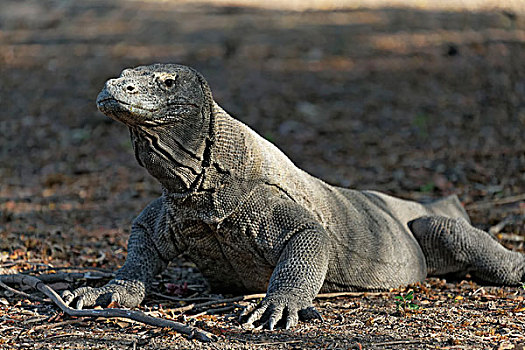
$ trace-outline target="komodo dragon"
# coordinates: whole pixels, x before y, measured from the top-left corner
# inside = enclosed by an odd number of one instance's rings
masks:
[[[467,215],[456,196],[452,196],[430,204],[421,204],[373,191],[359,191],[331,186],[296,167],[279,149],[227,113],[213,100],[211,90],[201,74],[189,67],[172,64],[155,64],[124,70],[119,78],[108,80],[97,99],[98,107],[104,114],[128,126],[136,159],[162,186],[164,194],[147,206],[133,222],[126,260],[112,281],[100,288],[83,287],[64,294],[67,304],[75,302],[77,308],[116,302],[126,307],[136,307],[143,299],[153,279],[177,256],[184,252],[194,262],[215,291],[226,293],[267,292],[266,296],[244,320],[247,324],[259,323],[272,330],[278,323],[286,328],[292,327],[301,319],[321,317],[311,304],[318,291],[382,290],[421,281],[429,274],[466,273],[490,283],[515,285],[525,280],[525,255],[507,250],[488,234],[471,226]]]

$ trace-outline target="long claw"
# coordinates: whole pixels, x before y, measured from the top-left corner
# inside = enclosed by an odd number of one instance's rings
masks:
[[[290,329],[294,327],[295,327],[298,322],[298,317],[297,312],[290,312],[290,313],[287,318],[287,321],[285,327],[286,330]]]
[[[239,321],[241,322],[243,318],[249,314],[256,308],[256,304],[249,304],[241,313],[239,316]]]
[[[255,310],[250,316],[246,322],[248,325],[252,325],[255,321],[259,320],[264,313],[268,307],[268,305],[262,305],[259,309]]]
[[[114,293],[111,295],[110,304],[117,303],[115,304],[120,304],[121,299],[120,294],[116,293]]]
[[[268,323],[268,329],[270,330],[274,330],[275,324],[278,322],[274,320],[276,319],[274,319],[273,318],[269,320]]]
[[[275,326],[282,317],[284,308],[284,306],[279,306],[274,309],[271,314],[268,323],[268,328],[269,330],[273,330]]]
[[[74,297],[73,293],[71,291],[67,290],[65,290],[62,294],[61,296],[64,302],[67,306],[73,301]]]

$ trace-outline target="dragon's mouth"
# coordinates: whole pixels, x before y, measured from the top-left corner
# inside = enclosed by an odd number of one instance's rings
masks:
[[[104,96],[97,98],[96,102],[98,107],[103,107],[107,104],[118,105],[122,105],[129,106],[130,112],[132,109],[136,109],[148,112],[155,112],[160,110],[160,108],[148,108],[124,101],[118,99],[105,93]],[[199,109],[200,108],[197,104],[189,102],[183,101],[174,101],[167,104],[168,107],[187,107]]]
[[[106,97],[101,99],[97,99],[97,106],[101,109],[107,109],[107,105],[111,105],[113,107],[123,106],[127,106],[127,111],[128,109],[131,113],[135,108],[135,110],[139,110],[147,112],[155,112],[159,110],[158,108],[153,108],[151,109],[131,103],[120,100],[113,97]]]
[[[127,125],[141,125],[147,127],[154,127],[172,124],[180,122],[185,114],[194,112],[189,110],[200,110],[200,108],[197,104],[184,101],[174,101],[167,104],[167,109],[179,109],[180,116],[169,118],[156,120],[153,116],[166,108],[148,108],[124,101],[118,99],[104,91],[102,91],[99,95],[96,102],[99,110],[107,116],[115,120],[123,123]]]
[[[103,98],[97,98],[97,106],[100,111],[108,117],[114,120],[129,126],[140,124],[143,124],[144,120],[150,116],[155,111],[150,111],[134,105],[119,100],[107,95]]]

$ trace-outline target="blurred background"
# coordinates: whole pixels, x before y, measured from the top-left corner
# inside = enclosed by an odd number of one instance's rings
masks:
[[[159,62],[183,63],[199,70],[208,79],[219,105],[282,149],[301,168],[330,183],[360,189],[376,189],[405,198],[426,200],[456,193],[465,204],[477,226],[500,234],[506,245],[522,245],[525,228],[525,28],[523,1],[384,1],[260,1],[118,1],[2,0],[0,6],[0,249],[3,262],[70,264],[116,267],[123,262],[130,221],[160,192],[160,187],[134,160],[126,128],[97,112],[94,100],[107,78],[116,77],[126,67]]]

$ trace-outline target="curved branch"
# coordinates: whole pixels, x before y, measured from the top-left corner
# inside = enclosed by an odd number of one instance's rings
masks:
[[[66,305],[61,297],[51,288],[36,277],[22,274],[14,274],[12,275],[0,275],[0,281],[7,284],[14,283],[31,286],[33,288],[38,290],[43,293],[53,301],[62,311],[71,316],[82,317],[97,317],[112,318],[117,317],[131,319],[146,324],[159,327],[165,327],[170,328],[178,332],[189,336],[190,339],[196,339],[205,342],[216,341],[216,336],[203,330],[194,327],[188,326],[178,322],[154,317],[147,315],[141,311],[121,309],[117,309],[77,310]]]

